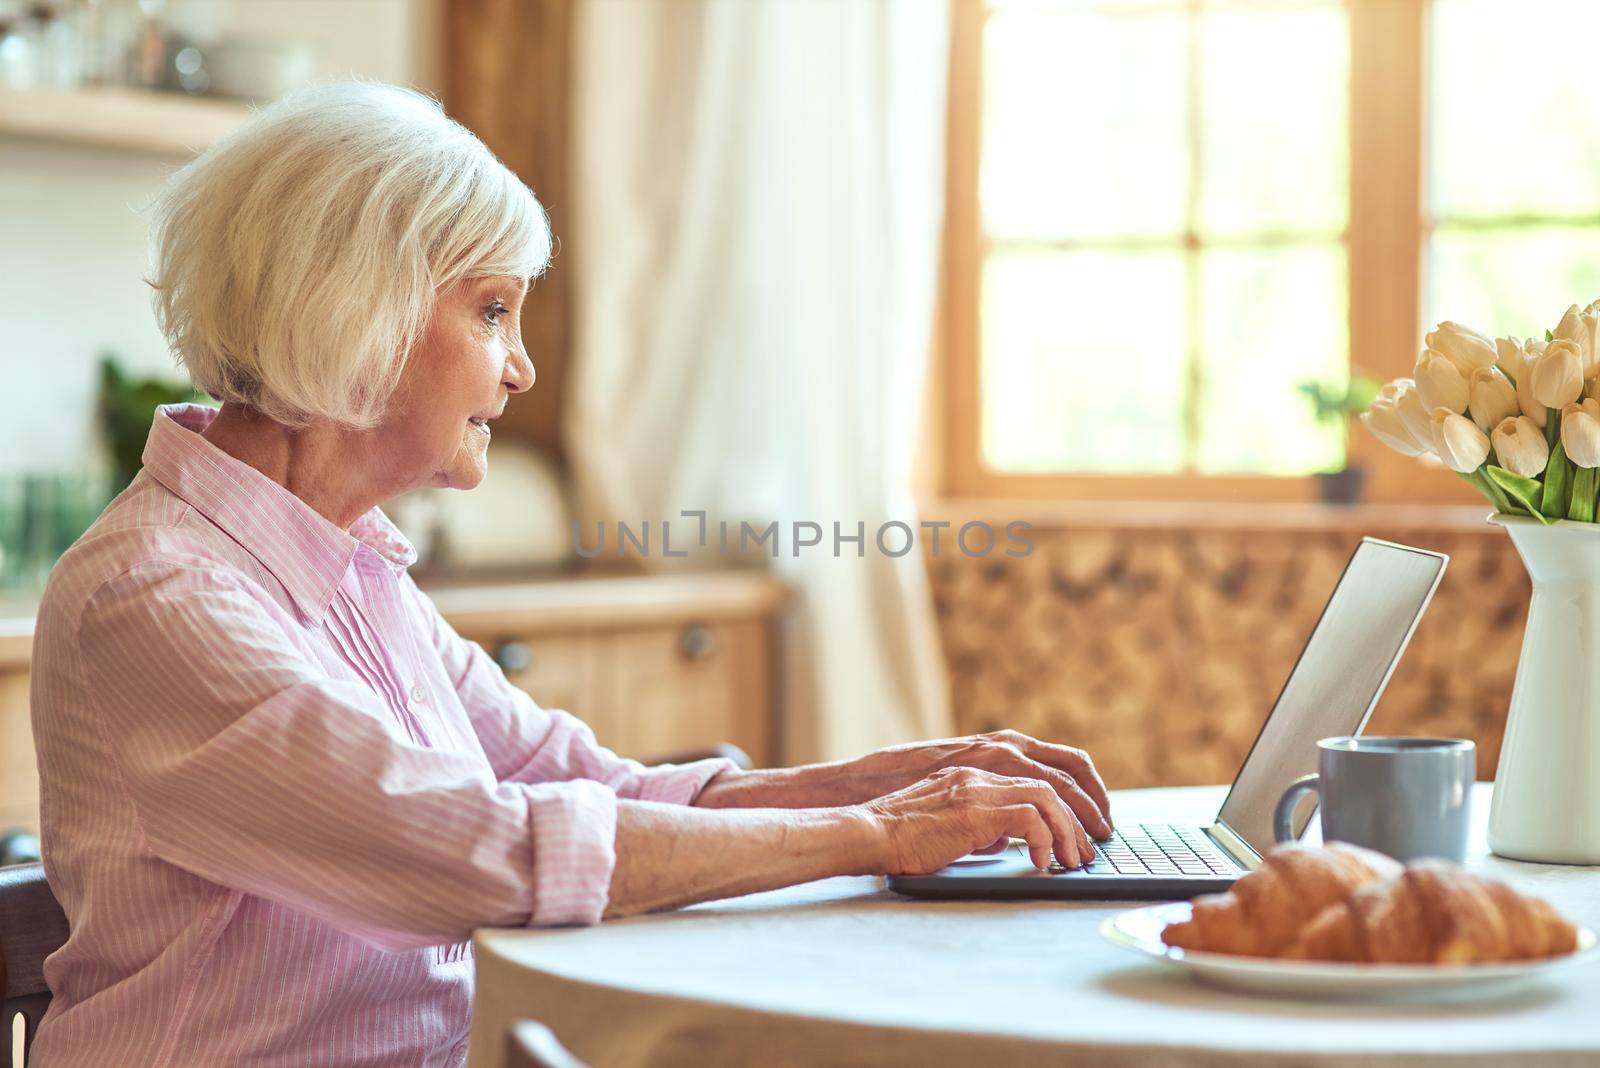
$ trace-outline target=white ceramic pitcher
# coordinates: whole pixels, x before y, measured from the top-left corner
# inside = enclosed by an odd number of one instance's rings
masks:
[[[1489,520],[1506,528],[1533,581],[1533,593],[1495,781],[1489,824],[1489,844],[1494,853],[1509,859],[1558,864],[1600,864],[1600,525],[1563,521],[1547,526],[1532,518],[1495,515]]]

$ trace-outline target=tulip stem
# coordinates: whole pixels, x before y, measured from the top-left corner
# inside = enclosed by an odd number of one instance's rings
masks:
[[[1488,474],[1488,463],[1469,473],[1463,473],[1462,477],[1492,501],[1498,512],[1509,514],[1518,514],[1523,512]]]

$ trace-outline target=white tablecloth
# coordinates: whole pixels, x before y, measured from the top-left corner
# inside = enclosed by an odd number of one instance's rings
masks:
[[[529,1017],[547,1023],[574,1052],[601,1068],[684,1065],[1226,1065],[1553,1064],[1600,1065],[1600,966],[1576,966],[1494,999],[1427,1004],[1320,1003],[1250,996],[1208,988],[1100,939],[1099,921],[1129,905],[1052,902],[930,902],[902,899],[871,878],[842,878],[583,929],[480,931],[476,942],[478,986],[469,1066],[498,1068],[508,1023]],[[1474,865],[1548,898],[1578,923],[1600,929],[1600,870],[1519,864],[1488,857],[1484,839],[1490,789],[1480,784],[1475,797]],[[1116,792],[1112,810],[1120,822],[1143,818],[1210,821],[1224,791],[1207,787]]]

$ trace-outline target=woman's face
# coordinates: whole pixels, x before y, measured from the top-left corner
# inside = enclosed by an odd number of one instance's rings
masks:
[[[465,278],[440,293],[426,332],[408,361],[399,386],[379,430],[379,439],[399,469],[410,473],[416,484],[470,490],[486,475],[489,421],[501,415],[510,395],[530,389],[536,374],[521,340],[520,314],[527,287],[525,279],[509,277]]]

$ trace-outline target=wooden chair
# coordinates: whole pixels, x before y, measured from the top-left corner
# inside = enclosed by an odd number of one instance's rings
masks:
[[[520,1021],[511,1026],[507,1034],[505,1057],[506,1068],[588,1068],[585,1064],[569,1052],[545,1025],[531,1021]]]
[[[15,1017],[24,1017],[24,1065],[36,1030],[48,1006],[51,995],[41,973],[44,959],[64,944],[68,936],[68,921],[48,886],[42,864],[30,863],[0,868],[0,989],[3,993],[3,1031],[0,1035],[0,1047],[9,1050]],[[650,764],[691,762],[712,757],[726,757],[747,770],[752,762],[738,746],[722,744],[702,750],[679,753],[646,761]],[[546,1029],[549,1045],[530,1049],[555,1050],[567,1059],[517,1062],[553,1068],[581,1068],[580,1062],[570,1058]]]
[[[23,1056],[25,1065],[35,1032],[49,1004],[50,994],[42,973],[44,959],[67,941],[68,920],[51,892],[41,864],[35,863],[0,868],[0,988],[3,992],[3,1046],[9,1064],[14,1020],[19,1014],[24,1020]]]

